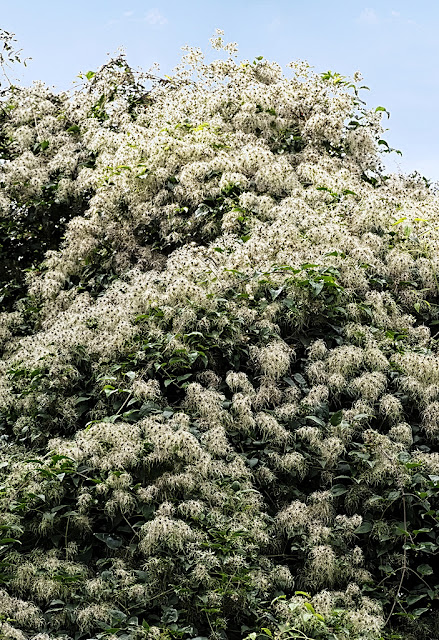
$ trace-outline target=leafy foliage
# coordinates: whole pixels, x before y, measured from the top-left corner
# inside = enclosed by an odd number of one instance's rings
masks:
[[[12,86],[2,95],[0,123],[0,284],[1,288],[0,439],[0,637],[21,639],[221,640],[297,638],[319,640],[428,640],[436,633],[439,589],[434,559],[438,552],[439,429],[438,280],[438,204],[436,191],[422,176],[385,176],[379,153],[391,151],[382,137],[383,106],[369,111],[361,98],[358,73],[352,80],[332,72],[315,75],[304,62],[291,63],[292,78],[286,78],[276,63],[236,61],[236,48],[218,32],[211,42],[223,57],[207,66],[200,50],[188,48],[172,78],[133,73],[123,56],[83,75],[84,84],[70,96],[54,94],[38,82],[30,90]],[[11,34],[3,34],[4,55],[13,56]]]

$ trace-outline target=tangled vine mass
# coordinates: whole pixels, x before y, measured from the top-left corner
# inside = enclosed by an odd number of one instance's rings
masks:
[[[433,569],[439,549],[439,353],[436,332],[439,321],[439,199],[435,187],[419,175],[387,175],[382,161],[385,108],[366,109],[359,73],[352,80],[335,73],[316,73],[305,62],[292,62],[286,70],[262,58],[238,61],[235,43],[226,43],[220,30],[210,41],[219,58],[209,63],[199,49],[187,47],[171,77],[133,72],[122,55],[111,60],[69,93],[56,93],[38,81],[28,88],[6,83],[0,98],[0,448],[0,638],[7,640],[136,640],[437,639],[439,585]],[[14,53],[6,32],[2,66]]]

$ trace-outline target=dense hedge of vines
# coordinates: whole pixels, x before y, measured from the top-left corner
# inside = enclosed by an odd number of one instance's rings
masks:
[[[419,175],[386,175],[381,162],[384,108],[366,109],[358,74],[351,80],[334,73],[315,74],[304,62],[291,63],[287,72],[267,60],[238,61],[235,43],[225,44],[220,31],[210,40],[221,58],[207,65],[200,50],[187,47],[172,77],[135,76],[122,56],[84,77],[84,84],[70,94],[55,94],[42,84],[5,87],[0,100],[0,590],[0,639],[198,639],[432,640],[437,635],[439,584],[433,570],[439,547],[439,362],[438,341],[439,200],[435,188]],[[2,64],[14,59],[11,36],[3,32]]]

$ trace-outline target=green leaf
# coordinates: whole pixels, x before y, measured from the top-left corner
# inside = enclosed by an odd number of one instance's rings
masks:
[[[293,376],[294,380],[300,385],[302,386],[306,386],[306,381],[304,377],[299,373],[295,373]]]
[[[178,612],[175,608],[169,607],[165,607],[163,611],[163,614],[161,620],[162,623],[167,624],[172,623],[177,621],[179,616]]]
[[[388,118],[390,117],[390,113],[387,110],[387,109],[381,106],[377,106],[379,107],[376,107],[375,112],[382,112],[386,113]]]
[[[0,545],[3,545],[15,543],[22,544],[19,540],[12,538],[2,538],[4,539],[0,539]]]
[[[396,535],[400,535],[407,536],[411,535],[409,533],[403,526],[398,525],[395,527],[395,531]]]
[[[90,71],[88,71],[85,75],[85,77],[88,79],[86,80],[91,80],[96,74],[96,72]]]
[[[345,485],[340,484],[336,484],[331,487],[331,494],[335,497],[340,496],[346,493],[347,493],[348,489]]]
[[[295,310],[296,308],[296,303],[294,299],[292,298],[286,298],[283,300],[283,304],[291,311]]]
[[[433,570],[431,566],[427,564],[422,564],[417,567],[417,571],[420,575],[424,576],[433,574]]]
[[[122,544],[122,539],[116,536],[104,533],[94,533],[93,535],[99,540],[105,543],[107,547],[114,550],[119,548]]]
[[[394,572],[394,570],[392,566],[388,564],[383,564],[385,565],[380,565],[378,568],[382,571],[389,574]]]
[[[426,597],[427,594],[420,594],[418,595],[412,595],[407,597],[406,600],[407,604],[410,605],[411,605],[417,602],[421,599]]]
[[[304,418],[322,427],[325,427],[325,422],[320,418],[316,416],[307,416]]]
[[[390,226],[395,226],[403,222],[408,218],[404,217],[402,218],[401,218],[395,222],[391,224],[393,225]]]
[[[314,297],[316,297],[320,294],[323,289],[325,283],[321,280],[317,282],[310,280],[309,285],[312,291]]]
[[[336,426],[340,425],[342,421],[343,417],[343,412],[344,411],[340,410],[334,413],[333,413],[330,419],[330,421],[331,425]]]
[[[360,526],[356,528],[354,532],[357,533],[367,533],[371,531],[372,529],[372,523],[368,522],[363,522]]]
[[[424,613],[431,610],[427,607],[423,607],[425,608],[420,608],[412,611],[411,614],[416,617],[419,617]]]
[[[189,379],[192,375],[192,373],[186,373],[188,374],[181,375],[176,378],[177,382],[181,382]]]

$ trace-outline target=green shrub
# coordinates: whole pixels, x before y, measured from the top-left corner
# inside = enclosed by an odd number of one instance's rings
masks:
[[[305,639],[324,640],[431,639],[436,631],[439,588],[433,567],[438,548],[439,429],[438,280],[437,191],[419,176],[386,175],[380,159],[389,146],[382,138],[383,106],[369,111],[360,97],[359,75],[350,80],[334,73],[314,74],[305,63],[291,63],[291,78],[262,57],[240,63],[219,32],[211,41],[222,57],[208,66],[197,50],[187,48],[181,66],[166,80],[133,73],[122,56],[84,77],[84,85],[71,96],[56,95],[39,83],[30,88],[10,87],[2,93],[0,123],[0,285],[1,289],[0,438],[0,638],[150,640]]]

